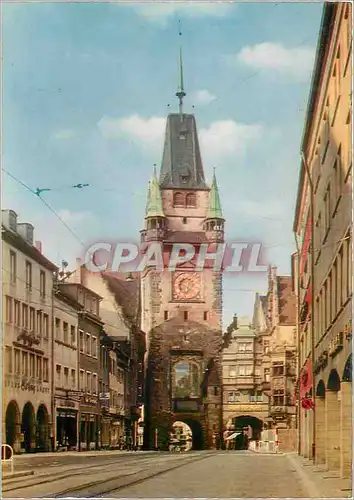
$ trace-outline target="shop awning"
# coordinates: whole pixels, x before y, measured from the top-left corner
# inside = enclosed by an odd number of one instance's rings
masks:
[[[226,441],[229,440],[235,439],[237,436],[241,434],[239,431],[238,433],[234,433],[230,435],[230,436],[225,439]]]

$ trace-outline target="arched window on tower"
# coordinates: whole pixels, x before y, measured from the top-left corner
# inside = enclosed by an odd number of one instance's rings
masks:
[[[179,192],[177,192],[174,194],[173,201],[173,205],[176,206],[185,206],[185,199],[183,193]]]
[[[196,205],[196,197],[195,193],[188,193],[186,197],[186,206],[189,207],[195,207]]]

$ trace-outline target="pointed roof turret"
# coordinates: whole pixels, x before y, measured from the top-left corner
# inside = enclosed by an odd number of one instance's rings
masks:
[[[156,167],[154,166],[153,176],[149,183],[148,192],[148,196],[146,208],[146,218],[151,217],[164,217],[164,213],[163,210],[161,193],[156,173]]]
[[[178,89],[176,93],[177,98],[178,96],[179,102],[179,112],[182,120],[183,116],[183,99],[186,95],[186,93],[184,89],[183,72],[182,48],[180,46],[179,57],[179,80]]]
[[[206,219],[220,219],[224,220],[223,217],[220,199],[218,187],[216,179],[215,169],[214,167],[213,179],[212,184],[209,195],[209,200]]]
[[[179,113],[173,113],[168,115],[167,120],[163,153],[160,175],[160,187],[163,189],[188,189],[209,190],[205,181],[203,167],[199,145],[196,122],[194,115],[183,113],[183,99],[186,95],[184,84],[183,64],[182,55],[182,49],[180,46],[179,55],[179,79],[178,88],[176,95],[179,100]],[[182,35],[180,27],[178,35]]]
[[[179,79],[178,88],[176,94],[179,100],[179,111],[180,115],[182,121],[183,119],[183,99],[186,95],[184,88],[183,71],[182,47],[180,45],[179,56]],[[179,20],[179,36],[182,36],[181,26],[181,22]]]
[[[256,294],[254,307],[253,320],[253,327],[257,332],[258,333],[262,333],[266,331],[267,329],[267,324],[266,317],[263,305],[263,302],[259,293],[257,292]]]

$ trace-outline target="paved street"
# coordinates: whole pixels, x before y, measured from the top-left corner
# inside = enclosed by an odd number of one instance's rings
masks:
[[[135,453],[119,452],[95,454],[54,454],[17,457],[15,470],[33,470],[35,475],[6,481],[3,485],[3,498],[60,497],[64,496],[77,497],[105,496],[112,498],[136,497],[145,498],[182,497],[200,497],[250,498],[273,497],[288,498],[315,497],[319,496],[318,485],[306,478],[303,471],[293,458],[287,455],[260,455],[249,452],[205,452],[183,453]],[[332,496],[329,490],[328,497]],[[344,493],[340,496],[349,496]]]

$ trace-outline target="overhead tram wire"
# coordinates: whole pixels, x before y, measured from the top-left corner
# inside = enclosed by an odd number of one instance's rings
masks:
[[[21,185],[26,189],[36,196],[55,216],[66,228],[83,247],[85,247],[85,244],[81,239],[59,215],[36,191],[29,187],[29,186],[9,172],[3,168],[2,167],[2,171]]]
[[[85,249],[86,247],[85,243],[81,239],[59,215],[48,203],[31,188],[25,183],[3,168],[1,170],[33,194],[42,201],[42,202],[56,217],[66,228]],[[286,243],[282,244],[268,245],[263,245],[264,248],[278,248],[283,247],[292,246],[292,243]],[[342,239],[330,244],[322,246],[321,248],[325,248],[338,245],[344,239]],[[278,218],[263,217],[259,214],[256,218],[262,218],[270,220],[277,220],[281,221],[284,219]],[[351,195],[352,194],[348,193],[341,196]],[[337,229],[333,228],[332,227],[332,231]],[[339,232],[343,231],[338,229],[338,233]]]

